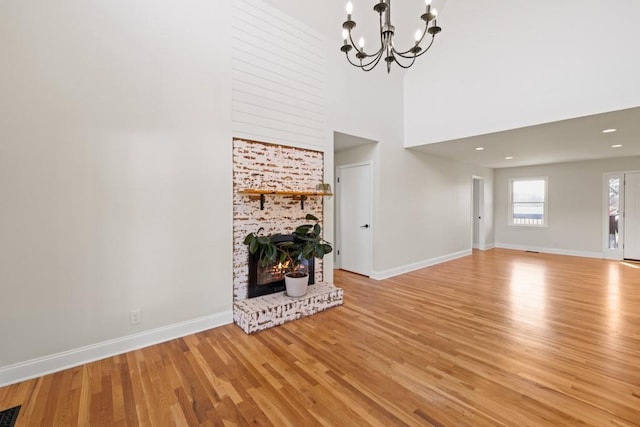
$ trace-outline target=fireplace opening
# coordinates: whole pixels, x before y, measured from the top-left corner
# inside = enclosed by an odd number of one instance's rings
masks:
[[[256,297],[286,290],[284,277],[286,270],[286,266],[282,266],[278,262],[263,267],[260,259],[257,254],[249,254],[248,298]],[[314,258],[304,262],[309,274],[309,285],[314,285],[315,268]],[[280,235],[274,240],[277,243],[295,240],[292,235]]]

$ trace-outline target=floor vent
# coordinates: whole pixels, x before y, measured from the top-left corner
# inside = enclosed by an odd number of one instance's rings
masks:
[[[538,254],[541,252],[529,250],[527,250],[524,252]]]
[[[0,427],[13,427],[16,421],[21,406],[16,406],[16,407],[2,411],[0,411]]]

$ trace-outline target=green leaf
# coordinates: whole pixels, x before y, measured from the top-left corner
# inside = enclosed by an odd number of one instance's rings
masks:
[[[258,243],[257,238],[256,240],[254,236],[251,236],[254,238],[250,239],[249,246],[249,251],[251,254],[255,254],[258,248]]]
[[[280,253],[279,262],[279,263],[284,264],[288,259],[288,254],[284,253]]]
[[[311,214],[306,214],[306,215],[305,219],[308,220],[318,221],[318,218]]]
[[[302,257],[306,259],[307,259],[311,258],[314,251],[314,248],[309,246],[306,246],[303,250],[301,254]]]
[[[272,262],[274,262],[277,254],[276,249],[274,246],[268,246],[264,249],[266,249],[266,257]]]
[[[294,232],[295,234],[299,234],[303,235],[308,233],[312,227],[313,226],[309,224],[305,224],[297,227]]]
[[[327,254],[332,252],[332,246],[329,244],[324,244],[322,245],[324,252],[324,254]]]

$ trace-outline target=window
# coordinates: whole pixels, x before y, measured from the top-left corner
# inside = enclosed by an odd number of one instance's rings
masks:
[[[547,177],[542,178],[530,178],[514,179],[510,180],[509,224],[515,226],[527,226],[542,227],[547,226]]]

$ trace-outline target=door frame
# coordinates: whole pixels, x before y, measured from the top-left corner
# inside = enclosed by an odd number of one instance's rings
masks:
[[[369,248],[366,249],[366,253],[369,258],[369,272],[368,276],[370,277],[373,270],[373,245],[375,225],[373,219],[373,201],[374,187],[373,160],[365,161],[337,166],[335,180],[335,191],[336,195],[335,200],[335,223],[336,253],[334,259],[334,266],[338,269],[342,268],[340,260],[340,256],[338,253],[342,246],[342,225],[340,221],[341,205],[340,199],[342,195],[342,187],[338,181],[342,174],[342,169],[365,166],[369,166],[369,184],[370,188],[368,214],[371,235],[369,241]]]
[[[625,201],[626,179],[626,175],[640,173],[640,170],[629,170],[627,171],[604,172],[602,182],[602,199],[603,203],[602,212],[602,244],[603,258],[620,261],[624,259],[624,240],[625,218]],[[608,244],[608,235],[609,225],[608,210],[609,206],[608,193],[608,180],[612,177],[619,177],[621,181],[620,202],[619,200],[620,207],[618,228],[619,240],[619,245],[618,249],[609,249]]]
[[[603,204],[602,211],[602,242],[603,258],[613,260],[623,260],[624,232],[624,206],[625,172],[606,172],[603,174],[602,189],[602,200]],[[609,178],[620,178],[619,203],[618,235],[619,237],[617,249],[609,249]]]
[[[626,195],[627,185],[627,175],[640,175],[640,171],[626,171],[624,174],[624,181],[623,179],[624,187],[624,198],[621,203],[624,203],[622,219],[623,224],[623,228],[618,233],[624,233],[626,231],[626,222],[627,218],[626,205],[626,200],[627,193]],[[625,247],[624,234],[623,235],[622,243],[622,259],[625,260],[627,259],[632,260],[636,260],[636,258],[629,258],[625,256]]]
[[[485,218],[486,214],[485,197],[485,177],[474,175],[472,175],[471,184],[471,210],[470,214],[471,222],[471,243],[470,247],[474,249],[474,238],[475,216],[474,211],[476,200],[474,192],[474,182],[478,180],[478,208],[481,218],[478,223],[478,249],[483,251],[487,249],[486,242],[486,229]]]

